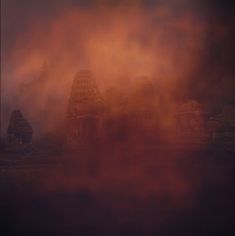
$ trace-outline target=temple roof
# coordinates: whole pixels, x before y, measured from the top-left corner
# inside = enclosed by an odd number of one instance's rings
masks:
[[[194,100],[189,100],[189,101],[180,106],[179,111],[179,112],[183,113],[182,112],[184,113],[193,112],[202,112],[203,109],[201,104],[198,102]]]
[[[24,118],[20,110],[14,110],[11,115],[10,122],[7,130],[8,134],[12,133],[15,134],[19,134],[32,133],[33,131],[32,127],[31,126],[28,121]]]
[[[99,111],[101,107],[101,97],[97,86],[93,75],[89,70],[80,70],[75,76],[72,86],[69,100],[68,111],[68,115],[74,117],[84,115],[93,115],[98,114]]]

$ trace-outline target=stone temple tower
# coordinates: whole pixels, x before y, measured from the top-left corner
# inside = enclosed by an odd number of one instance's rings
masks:
[[[76,148],[93,144],[97,141],[99,134],[100,127],[101,99],[93,74],[88,70],[80,70],[76,75],[73,82],[72,86],[68,105],[67,116],[67,145],[72,148]]]
[[[23,116],[20,110],[14,110],[11,115],[10,121],[9,124],[7,131],[7,136],[8,144],[13,147],[14,145],[15,147],[17,146],[30,144],[32,141],[33,130],[31,125],[30,124]]]

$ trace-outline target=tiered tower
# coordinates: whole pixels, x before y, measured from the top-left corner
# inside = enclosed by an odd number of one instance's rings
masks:
[[[203,106],[199,103],[196,101],[191,100],[187,102],[181,106],[179,110],[177,115],[179,132],[182,141],[190,145],[194,145],[199,146],[208,144],[210,140],[210,136],[207,127],[208,113],[203,111]]]
[[[8,144],[11,146],[18,146],[24,144],[30,144],[32,141],[33,130],[30,124],[22,115],[21,111],[17,110],[16,110],[12,112],[9,124],[7,131]]]
[[[100,122],[101,102],[101,98],[93,75],[90,71],[86,70],[80,70],[76,75],[74,79],[69,100],[67,115],[67,142],[68,146],[74,148],[94,143],[97,139],[99,134]]]

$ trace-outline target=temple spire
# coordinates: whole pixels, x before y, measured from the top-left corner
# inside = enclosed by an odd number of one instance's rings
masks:
[[[81,144],[88,144],[92,142],[96,139],[98,130],[99,122],[99,117],[101,109],[101,99],[98,88],[95,82],[93,74],[88,70],[80,70],[75,76],[72,86],[68,105],[67,116],[67,129],[68,127],[67,141],[68,145],[74,147]]]

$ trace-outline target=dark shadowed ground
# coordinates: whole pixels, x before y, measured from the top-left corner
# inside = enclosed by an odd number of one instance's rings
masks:
[[[0,196],[1,218],[1,235],[109,235],[161,235],[165,236],[172,235],[207,235],[231,235],[234,227],[234,203],[233,192],[234,184],[233,180],[234,170],[234,155],[220,149],[213,149],[188,151],[184,150],[171,151],[163,150],[148,150],[131,153],[123,149],[119,154],[115,154],[110,151],[109,156],[100,151],[95,155],[85,152],[57,157],[40,157],[35,154],[30,156],[7,154],[1,155],[1,192]]]

